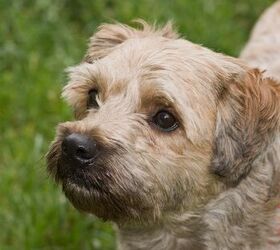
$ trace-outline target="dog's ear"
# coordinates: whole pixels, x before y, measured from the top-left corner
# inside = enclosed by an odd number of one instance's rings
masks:
[[[263,78],[262,73],[258,70],[250,70],[246,75],[232,81],[228,84],[225,84],[224,88],[221,92],[219,98],[215,136],[214,137],[214,145],[213,158],[211,167],[214,172],[221,177],[222,180],[231,185],[235,185],[250,172],[252,166],[252,162],[264,151],[272,138],[273,133],[279,125],[280,108],[279,107],[280,89],[278,84],[270,78]]]
[[[114,24],[104,24],[98,27],[97,31],[90,39],[88,49],[84,59],[85,61],[90,63],[95,60],[99,59],[107,55],[117,46],[127,40],[131,38],[140,37],[151,36],[149,35],[161,36],[167,38],[174,39],[178,37],[177,33],[173,29],[172,22],[168,22],[164,27],[157,29],[155,25],[148,25],[145,21],[141,20],[135,20],[136,23],[140,24],[141,28],[139,29],[134,28],[127,25],[122,24],[118,23]]]

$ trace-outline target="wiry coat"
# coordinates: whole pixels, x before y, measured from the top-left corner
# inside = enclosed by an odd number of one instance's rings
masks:
[[[280,142],[279,138],[280,118],[280,87],[276,79],[280,79],[277,54],[280,58],[280,46],[272,42],[280,36],[279,24],[280,15],[276,15],[280,6],[278,1],[261,19],[254,30],[251,40],[242,53],[242,60],[216,53],[180,38],[172,29],[170,24],[159,30],[142,22],[143,29],[136,29],[120,24],[104,24],[91,39],[86,56],[81,64],[69,69],[69,83],[64,89],[63,95],[73,108],[77,120],[59,125],[57,137],[48,154],[48,170],[62,186],[66,195],[76,208],[96,215],[104,219],[113,221],[118,225],[119,249],[125,250],[142,249],[160,250],[165,249],[259,249],[280,248],[277,233],[277,208],[279,204],[280,162]],[[61,159],[61,144],[64,138],[71,133],[85,134],[95,139],[102,149],[98,158],[76,176],[76,170],[70,170],[68,162]],[[161,109],[167,109],[176,116],[179,126],[174,132],[162,132],[152,124],[151,116]],[[99,108],[87,108],[88,92],[92,89],[98,89],[97,101]],[[267,52],[265,45],[273,49],[273,56]],[[249,65],[267,70],[267,75]],[[263,48],[255,51],[255,46]]]

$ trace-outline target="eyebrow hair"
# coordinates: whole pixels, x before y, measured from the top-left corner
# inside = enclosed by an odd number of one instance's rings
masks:
[[[83,63],[81,64],[73,67],[69,67],[66,71],[68,74],[68,84],[65,86],[63,91],[75,90],[83,88],[84,89],[92,88],[96,88],[101,91],[104,92],[106,88],[107,90],[108,80],[104,77],[104,73],[100,73],[102,72],[100,68],[101,67],[96,64]]]
[[[157,107],[161,106],[167,108],[172,107],[170,108],[176,109],[175,105],[174,105],[176,102],[175,97],[174,97],[169,93],[167,89],[163,88],[165,86],[155,82],[153,83],[146,82],[148,83],[144,84],[140,87],[140,91],[141,103],[142,108],[148,108],[146,109],[153,108],[150,106],[157,106]]]

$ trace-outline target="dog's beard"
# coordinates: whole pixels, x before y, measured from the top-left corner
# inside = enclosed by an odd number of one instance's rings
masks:
[[[52,146],[47,156],[48,168],[49,172],[54,176],[56,181],[62,185],[62,188],[66,196],[77,209],[81,211],[91,213],[105,220],[111,220],[117,222],[124,223],[128,221],[144,221],[147,217],[155,219],[155,208],[153,194],[153,190],[157,190],[153,186],[147,183],[153,183],[148,179],[150,178],[145,172],[141,171],[139,166],[140,162],[135,161],[136,157],[124,150],[107,150],[107,152],[102,154],[93,162],[82,168],[75,168],[68,163],[67,160],[63,160],[60,155],[61,151],[60,147],[61,143],[57,141]]]

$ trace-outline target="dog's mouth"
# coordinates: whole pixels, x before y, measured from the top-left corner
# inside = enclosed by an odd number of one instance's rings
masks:
[[[117,221],[122,220],[139,219],[139,213],[144,214],[152,210],[152,199],[148,199],[150,192],[140,180],[134,176],[131,168],[135,162],[131,162],[127,156],[128,154],[120,150],[113,149],[102,151],[100,155],[95,159],[81,163],[77,163],[70,157],[63,157],[61,143],[58,139],[52,146],[47,156],[48,170],[55,179],[57,183],[61,184],[64,193],[70,201],[78,210],[94,214],[102,219]]]
[[[121,177],[116,173],[112,164],[116,164],[116,161],[113,161],[115,152],[114,150],[104,150],[94,159],[82,161],[83,163],[75,161],[72,157],[63,155],[62,144],[61,140],[57,140],[52,145],[47,155],[48,172],[53,176],[57,183],[61,184],[63,191],[74,207],[81,211],[92,213],[106,220],[108,219],[115,220],[120,216],[124,215],[127,208],[122,201],[125,194],[124,190],[117,191],[121,186]]]
[[[106,165],[106,159],[101,158],[101,156],[97,159],[89,161],[85,161],[83,164],[77,163],[70,157],[64,157],[61,148],[61,143],[54,143],[51,148],[47,156],[48,170],[55,179],[57,183],[61,184],[63,191],[74,207],[81,211],[92,213],[104,219],[113,218],[112,211],[110,203],[114,200],[114,195],[112,186],[113,180],[113,174]],[[117,214],[121,214],[121,211],[116,204],[115,209]]]
[[[102,165],[97,162],[84,162],[83,166],[77,165],[73,162],[71,163],[60,158],[58,162],[57,169],[56,177],[63,185],[71,183],[75,185],[80,188],[83,188],[90,192],[95,191],[99,191],[106,190],[109,181],[110,175],[106,169],[106,166]]]

